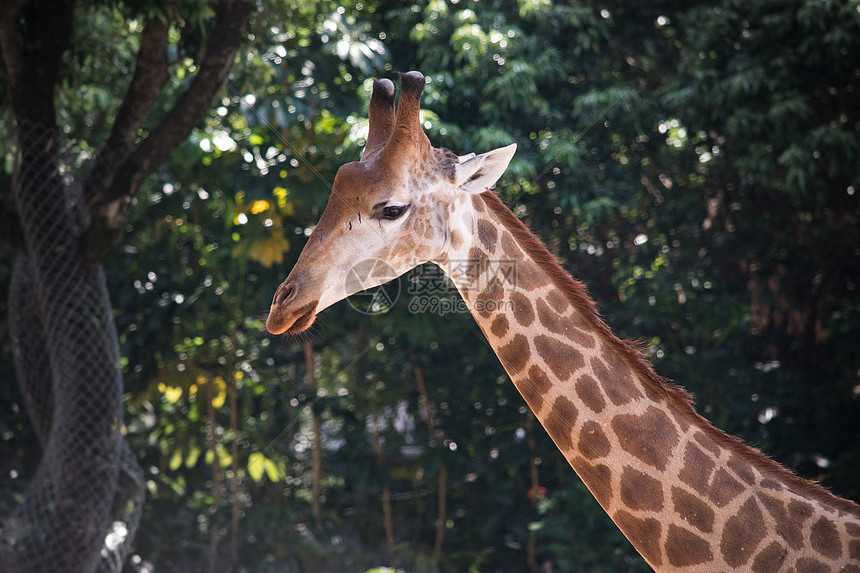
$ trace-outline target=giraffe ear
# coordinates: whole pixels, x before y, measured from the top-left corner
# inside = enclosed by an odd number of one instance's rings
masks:
[[[505,147],[497,149],[475,156],[471,154],[460,158],[461,162],[455,165],[455,187],[459,187],[469,193],[475,194],[484,192],[494,185],[508,166],[516,150],[516,143]]]

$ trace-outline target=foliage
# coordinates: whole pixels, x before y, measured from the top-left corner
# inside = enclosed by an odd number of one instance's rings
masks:
[[[860,333],[858,185],[857,61],[860,16],[854,3],[720,1],[708,4],[530,1],[372,2],[265,2],[251,15],[247,41],[206,119],[145,184],[134,202],[123,242],[106,266],[124,355],[127,435],[146,473],[149,497],[129,570],[200,570],[213,543],[224,563],[239,562],[246,570],[353,571],[385,566],[432,571],[439,475],[447,475],[447,512],[441,571],[523,571],[532,563],[551,562],[557,570],[643,570],[643,563],[586,491],[540,427],[532,427],[524,404],[468,314],[410,311],[410,276],[399,282],[400,299],[384,315],[365,316],[344,302],[327,311],[309,339],[315,350],[312,374],[308,372],[301,341],[265,336],[262,316],[322,209],[338,166],[360,154],[371,77],[418,68],[429,77],[422,108],[432,142],[460,153],[479,152],[516,141],[520,148],[498,191],[576,277],[584,279],[610,325],[623,336],[643,340],[657,371],[694,392],[702,415],[846,497],[860,499],[860,415],[857,338]],[[140,28],[137,3],[109,3],[78,8],[73,48],[67,54],[57,110],[77,166],[85,166],[104,139],[125,86],[123,70],[132,70]],[[171,24],[173,67],[159,116],[187,82],[199,57],[191,30],[205,35],[207,2],[183,7],[189,26]],[[2,387],[3,465],[25,480],[33,469],[24,454],[33,443],[9,374]],[[311,500],[313,416],[322,420],[322,527],[316,532]],[[386,545],[381,497],[391,492],[395,544]],[[418,370],[428,383],[426,401],[416,387]],[[5,289],[10,251],[5,250],[0,282]],[[533,489],[531,466],[536,463],[542,495]],[[9,162],[0,185],[8,188]]]

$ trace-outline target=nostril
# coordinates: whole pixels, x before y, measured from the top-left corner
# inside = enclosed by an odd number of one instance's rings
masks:
[[[284,304],[294,297],[296,290],[293,283],[285,283],[280,285],[276,292],[274,299],[274,305],[280,305]]]

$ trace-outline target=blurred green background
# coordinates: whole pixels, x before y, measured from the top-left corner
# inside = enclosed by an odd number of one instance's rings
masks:
[[[296,339],[269,336],[262,327],[275,288],[285,278],[326,202],[337,167],[360,156],[372,78],[418,69],[428,78],[422,106],[431,143],[464,155],[517,142],[518,152],[496,190],[574,276],[586,283],[607,322],[619,336],[642,340],[656,371],[695,394],[698,412],[802,475],[856,501],[860,492],[860,3],[811,0],[680,2],[488,0],[330,2],[257,0],[253,5],[232,68],[201,122],[139,186],[121,240],[104,262],[121,345],[126,437],[146,476],[147,502],[125,571],[460,571],[486,572],[648,570],[534,421],[468,313],[416,309],[409,286],[432,268],[401,278],[399,299],[385,312],[369,316],[343,301],[323,313],[310,335]],[[199,69],[219,5],[211,2],[90,1],[78,3],[53,96],[69,163],[77,171],[91,165],[112,128],[133,71],[144,24],[155,18],[168,26],[169,77],[137,138],[141,142],[177,102]],[[17,503],[38,463],[39,446],[18,391],[6,322],[14,239],[0,244],[0,506],[5,514]],[[7,83],[1,79],[0,197],[11,203],[15,116]]]

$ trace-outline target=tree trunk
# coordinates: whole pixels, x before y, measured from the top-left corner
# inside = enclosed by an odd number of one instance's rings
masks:
[[[135,526],[122,520],[126,500],[142,495],[142,480],[138,472],[130,471],[121,481],[120,471],[125,445],[120,432],[122,415],[118,341],[102,269],[90,272],[83,267],[79,248],[80,196],[60,175],[59,136],[53,125],[19,124],[18,139],[21,157],[13,191],[24,235],[25,251],[16,263],[16,282],[10,306],[17,369],[31,417],[44,446],[43,459],[24,500],[4,526],[3,564],[15,571],[96,571],[103,548],[109,561],[123,560],[124,555],[112,555]]]
[[[163,122],[137,147],[124,146],[119,158],[113,144],[100,151],[97,176],[113,183],[107,190],[93,189],[87,202],[63,161],[54,100],[64,54],[70,45],[75,2],[71,0],[10,0],[0,5],[0,45],[16,126],[18,161],[12,190],[18,221],[8,209],[2,212],[7,228],[21,232],[11,242],[21,246],[10,295],[10,324],[18,378],[29,414],[43,448],[43,457],[23,501],[0,526],[0,562],[5,572],[71,572],[120,571],[135,530],[143,498],[143,476],[122,436],[122,382],[117,335],[101,262],[114,245],[105,243],[105,216],[101,208],[110,203],[126,206],[144,178],[184,140],[208,107],[231,66],[242,37],[250,5],[246,0],[219,0],[209,48],[193,81]],[[167,29],[157,23],[149,23],[143,35],[135,78],[124,100],[109,141],[133,142],[163,84]],[[122,229],[126,208],[108,226],[110,230]]]

